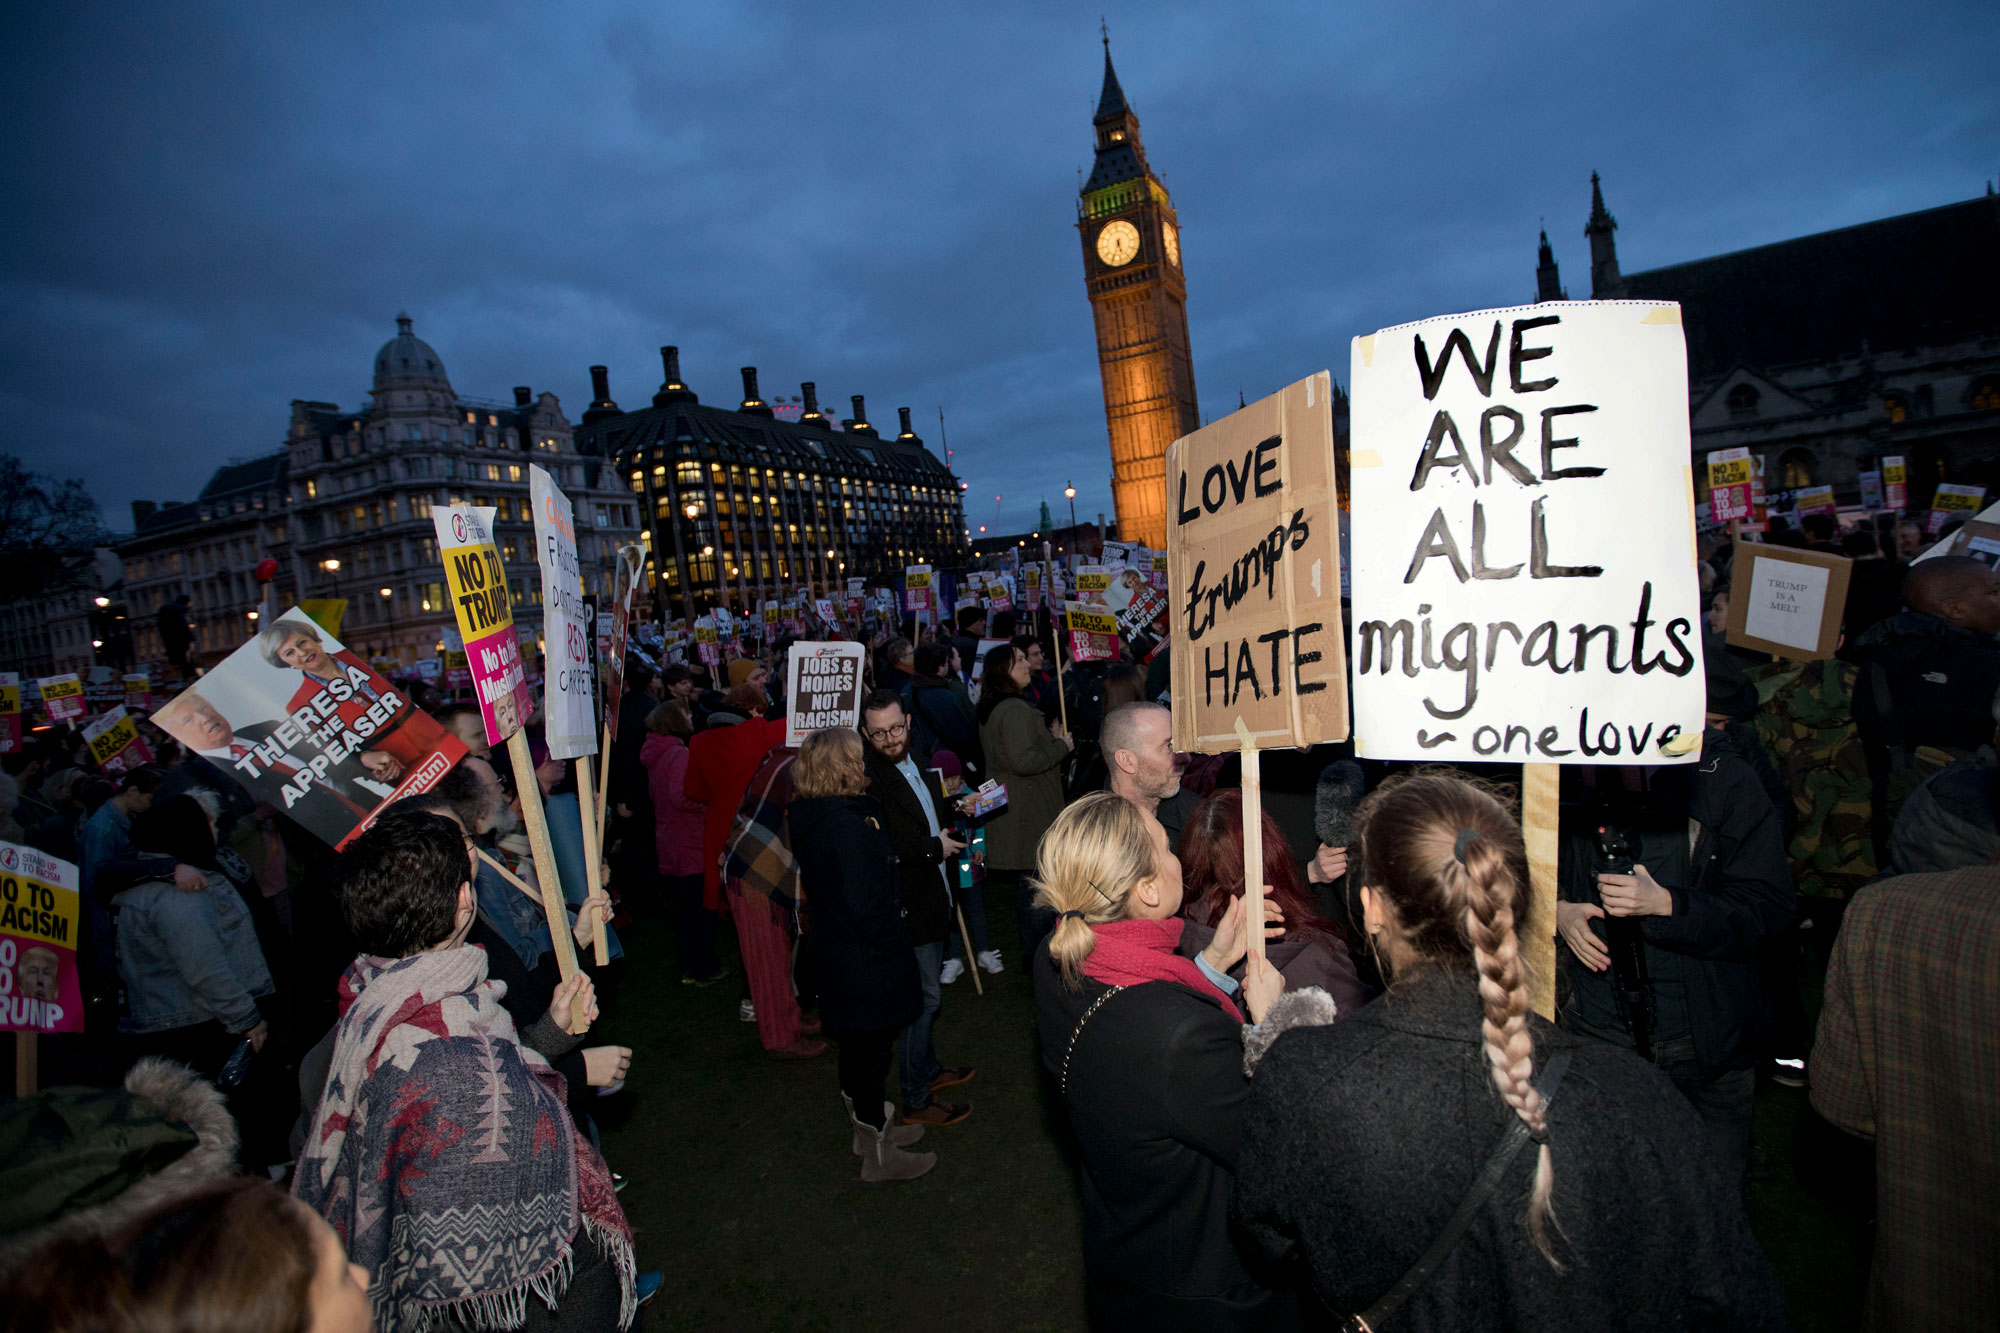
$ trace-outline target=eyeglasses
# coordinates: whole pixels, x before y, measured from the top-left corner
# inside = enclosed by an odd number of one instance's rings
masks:
[[[906,733],[909,729],[907,720],[889,727],[866,730],[864,734],[871,739],[881,741],[886,741]]]

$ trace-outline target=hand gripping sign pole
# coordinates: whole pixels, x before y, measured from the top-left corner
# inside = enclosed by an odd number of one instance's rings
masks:
[[[491,533],[492,507],[440,506],[432,510],[440,552],[488,744],[506,743],[561,981],[567,983],[577,972],[574,943],[527,738],[520,726],[532,707],[512,618],[504,567]],[[582,996],[577,997],[573,1014],[580,1029],[584,1022]]]

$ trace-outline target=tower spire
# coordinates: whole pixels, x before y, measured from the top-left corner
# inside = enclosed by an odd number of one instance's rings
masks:
[[[1540,233],[1537,274],[1537,302],[1568,300],[1566,291],[1561,286],[1559,271],[1544,227]]]
[[[1592,208],[1585,230],[1591,249],[1592,299],[1614,298],[1623,295],[1624,287],[1618,264],[1613,234],[1618,225],[1605,206],[1598,172],[1592,171]]]

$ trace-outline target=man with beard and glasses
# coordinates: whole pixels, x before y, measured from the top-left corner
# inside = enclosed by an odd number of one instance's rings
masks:
[[[956,1124],[970,1115],[970,1105],[937,1100],[935,1094],[973,1079],[973,1067],[943,1067],[936,1053],[932,1030],[941,1004],[945,937],[951,928],[952,904],[946,874],[963,843],[952,836],[948,821],[953,813],[927,760],[912,753],[910,720],[900,696],[887,689],[872,692],[863,703],[861,730],[867,745],[866,768],[870,793],[883,809],[884,827],[897,860],[900,895],[906,930],[914,948],[923,994],[923,1011],[901,1031],[901,1074],[905,1101],[904,1120],[933,1127]]]

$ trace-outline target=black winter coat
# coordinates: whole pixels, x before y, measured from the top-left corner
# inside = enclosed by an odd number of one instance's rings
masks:
[[[1705,1075],[1752,1066],[1763,1056],[1773,1016],[1761,961],[1762,946],[1796,920],[1796,897],[1779,820],[1752,767],[1728,753],[1708,753],[1693,767],[1664,769],[1655,782],[1670,789],[1663,802],[1686,812],[1668,826],[1643,833],[1639,860],[1674,899],[1672,915],[1640,917],[1650,979],[1678,978],[1698,1064]],[[1563,1012],[1604,1028],[1619,1028],[1611,972],[1591,973],[1559,940],[1556,951],[1569,992]],[[1561,848],[1559,899],[1600,905],[1588,835],[1578,831],[1565,836]],[[1606,938],[1603,918],[1590,922],[1599,939]],[[1690,851],[1690,819],[1696,827]]]
[[[878,803],[871,797],[794,797],[787,810],[792,852],[811,917],[812,956],[818,971],[821,1018],[830,1028],[871,1031],[898,1030],[917,1017],[923,1005],[922,987],[898,895],[896,865]]]
[[[1149,982],[1114,994],[1078,1029],[1078,1022],[1109,987],[1084,977],[1079,988],[1067,986],[1046,949],[1036,950],[1033,967],[1043,1062],[1064,1092],[1072,1127],[1081,1146],[1085,1261],[1092,1326],[1097,1329],[1170,1330],[1254,1330],[1269,1333],[1302,1326],[1296,1290],[1267,1284],[1271,1270],[1240,1247],[1227,1222],[1246,1095],[1241,1030],[1214,999],[1171,982]]]
[[[1552,1243],[1565,1268],[1559,1274],[1532,1245],[1523,1214],[1537,1157],[1532,1144],[1519,1153],[1458,1244],[1386,1325],[1385,1333],[1498,1331],[1772,1329],[1786,1328],[1782,1293],[1751,1232],[1740,1192],[1716,1170],[1699,1117],[1662,1073],[1617,1047],[1567,1034],[1531,1016],[1538,1078],[1554,1050],[1573,1056],[1548,1116],[1554,1175]],[[1235,1197],[1235,1217],[1269,1255],[1302,1259],[1318,1297],[1338,1315],[1357,1314],[1382,1296],[1433,1243],[1514,1117],[1487,1074],[1477,985],[1471,973],[1424,969],[1337,1024],[1288,1030],[1261,1060],[1251,1085]]]
[[[897,767],[870,748],[865,759],[870,795],[881,807],[882,823],[895,857],[900,901],[910,942],[916,946],[945,940],[950,930],[951,904],[941,867],[946,860],[940,839],[929,833],[929,821],[914,791]],[[951,828],[954,811],[944,796],[934,771],[924,763],[925,756],[913,755],[944,831]]]
[[[1951,751],[1955,757],[1967,757],[1992,739],[1995,729],[1990,705],[2000,688],[2000,641],[1934,616],[1906,610],[1872,628],[1843,653],[1862,668],[1854,690],[1856,720],[1865,741],[1895,750],[1931,746]]]

